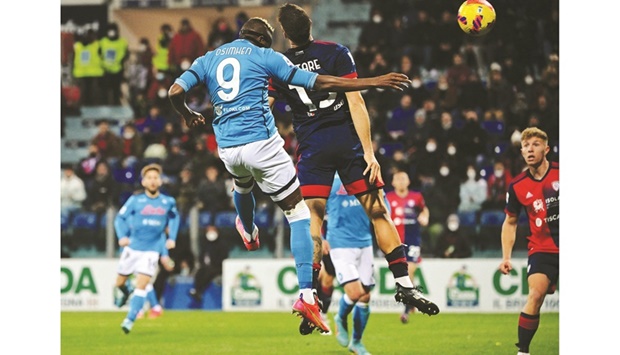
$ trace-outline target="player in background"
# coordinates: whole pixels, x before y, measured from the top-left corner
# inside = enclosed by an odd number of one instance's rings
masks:
[[[300,296],[293,306],[293,313],[309,319],[325,333],[330,330],[321,320],[319,308],[312,289],[312,271],[313,243],[310,234],[310,212],[302,197],[295,168],[288,154],[283,147],[283,140],[277,131],[267,98],[268,82],[272,77],[305,90],[359,90],[374,87],[394,88],[402,90],[410,82],[404,74],[391,73],[378,77],[356,80],[317,74],[297,68],[281,54],[271,49],[273,28],[265,19],[255,17],[248,20],[241,28],[239,39],[221,46],[196,59],[189,69],[179,76],[169,90],[169,97],[172,105],[190,128],[205,124],[205,119],[201,114],[190,109],[186,103],[186,92],[199,85],[206,85],[214,108],[213,128],[218,146],[218,153],[227,170],[234,177],[234,192],[233,199],[238,216],[236,225],[247,249],[256,250],[259,246],[258,229],[254,223],[255,200],[252,191],[255,182],[282,210],[290,225],[291,251],[295,260]]]
[[[163,313],[163,308],[160,303],[155,291],[152,283],[149,283],[146,287],[147,294],[146,299],[148,303],[148,317],[152,319],[160,317]],[[165,246],[165,242],[167,238],[165,233],[163,233],[160,245],[160,256],[159,260],[161,265],[165,268],[166,271],[171,272],[174,270],[174,262],[169,256],[168,250]],[[137,318],[139,319],[144,317],[144,308],[138,312]]]
[[[374,268],[373,237],[371,231],[370,221],[359,201],[355,196],[349,195],[338,175],[336,174],[326,207],[327,224],[326,233],[326,241],[329,246],[326,250],[331,257],[339,285],[343,287],[344,293],[340,300],[338,314],[334,316],[336,327],[336,339],[340,345],[357,354],[370,354],[361,342],[362,336],[368,322],[370,311],[369,303],[370,299],[370,292],[375,285]],[[349,338],[348,316],[353,312],[353,321],[352,334]]]
[[[407,173],[403,171],[397,171],[392,178],[392,185],[395,189],[386,194],[391,210],[391,217],[399,234],[401,243],[405,244],[409,276],[413,280],[416,269],[422,260],[421,255],[421,227],[426,227],[429,221],[430,213],[423,196],[420,192],[409,189],[410,183],[410,179]],[[400,318],[401,322],[405,325],[409,320],[409,313],[415,311],[414,307],[406,304]]]
[[[521,153],[527,166],[526,170],[515,177],[509,185],[505,210],[506,216],[501,233],[503,259],[498,268],[505,275],[511,273],[513,267],[511,261],[512,250],[515,243],[519,212],[523,209],[528,216],[530,232],[528,238],[528,263],[527,270],[528,294],[527,301],[519,315],[518,326],[518,355],[528,355],[530,344],[539,326],[540,310],[547,294],[553,294],[556,289],[559,276],[559,163],[547,161],[546,156],[550,150],[546,133],[538,128],[530,126],[521,133]]]
[[[122,330],[127,334],[131,331],[139,311],[143,308],[147,294],[146,288],[155,274],[160,254],[162,240],[165,236],[164,232],[168,229],[168,237],[164,244],[167,249],[175,248],[180,219],[175,199],[160,192],[160,188],[162,184],[161,176],[162,168],[157,164],[148,164],[141,170],[143,193],[132,195],[120,209],[115,219],[114,224],[119,246],[123,248],[118,265],[116,285],[123,292],[125,301],[128,297],[126,282],[128,277],[134,273],[136,280],[136,285],[127,315],[121,325]]]
[[[314,288],[318,287],[318,271],[322,257],[321,232],[327,199],[332,186],[334,175],[337,171],[348,193],[357,197],[372,222],[378,245],[384,254],[396,283],[395,301],[414,306],[424,313],[435,316],[439,311],[438,306],[425,298],[409,277],[405,251],[388,211],[385,201],[380,166],[374,154],[371,137],[369,116],[360,91],[343,93],[314,91],[274,77],[270,89],[270,107],[279,99],[285,100],[292,109],[294,130],[298,141],[297,156],[297,168],[302,194],[311,212],[310,232],[314,242]],[[284,54],[294,65],[324,75],[331,75],[349,79],[353,82],[366,79],[358,79],[354,60],[348,48],[337,43],[314,40],[311,33],[312,21],[306,12],[299,6],[286,3],[279,8],[278,20],[291,47]]]

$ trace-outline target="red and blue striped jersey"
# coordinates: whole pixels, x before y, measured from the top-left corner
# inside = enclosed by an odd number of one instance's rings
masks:
[[[408,245],[421,246],[421,227],[417,219],[419,215],[426,205],[422,193],[415,191],[409,191],[405,197],[400,197],[393,191],[386,193],[386,197],[389,202],[391,210],[391,217],[399,234],[401,242]]]
[[[559,253],[559,163],[551,161],[549,169],[541,180],[537,180],[526,170],[515,177],[511,182],[508,189],[506,201],[505,213],[511,216],[518,216],[523,207],[527,214],[531,233],[528,237],[528,255],[538,252]]]

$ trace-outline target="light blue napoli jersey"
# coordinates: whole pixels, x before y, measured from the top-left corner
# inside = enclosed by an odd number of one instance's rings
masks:
[[[119,211],[114,222],[115,229],[118,239],[128,235],[130,239],[130,248],[134,250],[145,251],[153,251],[162,252],[162,243],[165,243],[166,236],[165,231],[168,226],[168,237],[172,240],[176,241],[180,223],[180,218],[175,199],[171,197],[161,193],[155,198],[148,197],[144,192],[130,197]]]
[[[331,248],[361,248],[373,245],[372,238],[370,221],[358,199],[353,195],[348,195],[338,174],[335,174],[331,191],[326,204],[326,213],[328,217],[326,238],[329,243]]]
[[[277,133],[273,115],[268,104],[268,86],[271,76],[288,84],[303,87],[309,90],[313,88],[318,74],[297,68],[283,55],[271,49],[257,46],[245,39],[237,39],[203,55],[195,60],[189,69],[174,81],[186,91],[199,84],[206,84],[214,109],[213,127],[218,146],[223,148],[241,145],[267,139]]]

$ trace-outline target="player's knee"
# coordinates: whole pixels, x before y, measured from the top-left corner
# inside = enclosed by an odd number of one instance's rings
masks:
[[[302,200],[295,205],[286,209],[282,207],[284,214],[289,224],[297,221],[310,218],[310,211],[308,207],[305,202]]]
[[[254,185],[254,179],[250,176],[251,177],[239,178],[235,178],[234,181],[234,188],[235,192],[242,194],[247,194],[251,192],[252,192]]]

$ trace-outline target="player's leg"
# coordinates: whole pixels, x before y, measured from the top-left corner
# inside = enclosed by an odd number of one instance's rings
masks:
[[[132,275],[134,271],[134,267],[136,260],[133,256],[136,254],[131,253],[131,248],[125,247],[121,253],[121,254],[117,268],[117,277],[115,283],[115,287],[121,292],[121,296],[115,298],[115,305],[120,308],[124,306],[132,293],[134,289],[128,281],[130,275]]]
[[[246,249],[251,251],[259,248],[260,244],[257,226],[254,223],[255,198],[252,192],[254,184],[253,172],[243,164],[245,146],[237,146],[239,147],[219,148],[219,155],[227,170],[234,178],[234,183],[233,202],[237,213],[236,224],[236,228],[242,238]],[[253,143],[246,146],[256,145]],[[262,142],[254,142],[257,144]]]
[[[369,305],[370,297],[370,292],[375,285],[374,272],[374,258],[372,245],[361,249],[361,255],[358,259],[357,267],[360,277],[358,283],[364,292],[357,301],[353,310],[353,328],[351,340],[348,347],[350,351],[359,354],[369,354],[362,343],[363,334],[368,322],[370,314],[370,309]]]
[[[283,148],[283,139],[277,134],[267,140],[244,145],[241,153],[243,165],[251,173],[261,190],[273,200],[283,212],[290,226],[290,241],[291,249],[295,262],[300,292],[300,297],[293,306],[293,313],[306,318],[314,324],[323,332],[329,332],[329,327],[321,320],[319,305],[312,290],[312,280],[313,242],[310,233],[310,211],[302,196],[295,168],[288,154]],[[227,168],[230,164],[225,161]]]
[[[322,310],[324,314],[327,314],[332,300],[332,296],[334,288],[334,282],[335,272],[332,260],[331,261],[331,256],[329,253],[323,255],[323,266],[320,273],[319,277],[320,283],[320,289],[319,296],[323,304],[323,308]]]
[[[313,242],[313,279],[312,277],[314,291],[320,289],[319,276],[321,268],[321,262],[323,257],[322,248],[322,229],[325,212],[326,200],[325,198],[308,198],[304,200],[310,210],[310,232]]]
[[[558,279],[559,273],[559,254],[534,253],[528,257],[528,296],[527,301],[519,316],[518,325],[518,342],[516,345],[519,349],[520,353],[528,354],[531,342],[539,326],[540,315],[540,311],[547,293],[551,285],[555,285]]]
[[[154,288],[152,282],[146,285],[147,299],[150,308],[149,315],[148,313],[149,318],[156,318],[160,317],[163,313],[163,308],[159,302]]]
[[[439,309],[436,304],[424,298],[420,290],[414,287],[409,275],[406,254],[405,246],[400,242],[400,238],[387,209],[383,189],[369,191],[356,195],[364,208],[373,225],[378,245],[381,250],[385,255],[386,260],[395,280],[397,288],[395,298],[399,302],[412,305],[422,312],[429,315],[434,315],[439,313]]]
[[[121,326],[122,330],[127,334],[130,332],[137,317],[139,311],[143,308],[146,301],[147,293],[146,289],[156,271],[157,260],[159,259],[159,255],[158,251],[147,251],[143,252],[133,251],[133,254],[139,255],[139,259],[135,262],[136,268],[136,286],[129,304],[129,310]]]

